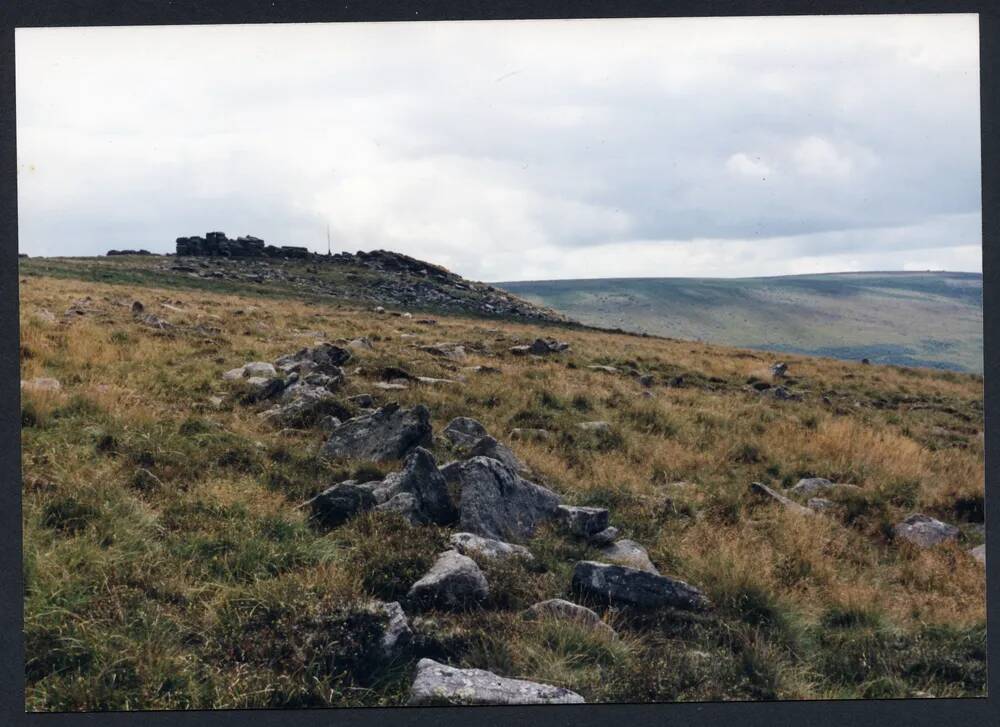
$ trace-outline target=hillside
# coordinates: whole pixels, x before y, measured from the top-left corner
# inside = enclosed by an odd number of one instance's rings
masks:
[[[933,367],[972,372],[983,371],[982,278],[981,274],[936,272],[890,272],[886,273],[851,273],[732,279],[692,278],[654,278],[571,280],[496,283],[500,287],[536,303],[550,307],[586,324],[678,338],[775,351],[834,357],[847,360],[869,359],[875,363]]]
[[[390,305],[384,296],[410,289],[410,273],[352,264],[307,274],[290,260],[262,284],[225,260],[189,274],[178,259],[125,256],[117,259],[21,260],[20,331],[27,709],[34,711],[372,706],[487,700],[608,702],[982,696],[985,692],[985,577],[982,563],[984,483],[982,376],[782,354],[788,372],[775,376],[768,353],[586,329],[538,314],[491,315],[478,302],[504,299],[483,286],[468,306]],[[522,680],[507,691],[447,691],[448,678],[475,679],[471,668]]]

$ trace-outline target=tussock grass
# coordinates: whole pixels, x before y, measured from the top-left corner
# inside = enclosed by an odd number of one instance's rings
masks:
[[[21,285],[21,378],[57,377],[60,391],[22,391],[26,676],[30,710],[137,709],[390,705],[402,703],[419,656],[567,686],[593,701],[896,697],[928,692],[942,697],[985,692],[985,602],[983,569],[963,551],[983,540],[982,377],[783,355],[802,401],[781,401],[750,391],[748,380],[768,381],[770,356],[696,343],[441,316],[437,326],[311,301],[33,277]],[[522,619],[521,610],[541,599],[574,596],[569,589],[573,563],[600,553],[547,527],[530,543],[534,562],[484,565],[493,593],[481,607],[463,614],[426,613],[413,620],[415,642],[407,658],[386,665],[371,658],[374,624],[357,609],[367,598],[400,599],[447,545],[448,532],[372,513],[329,532],[308,522],[299,504],[335,481],[382,478],[393,466],[318,460],[322,434],[310,428],[284,433],[257,418],[258,407],[241,405],[220,374],[249,360],[269,360],[319,341],[361,337],[372,339],[376,350],[356,352],[342,398],[368,392],[380,402],[428,405],[437,432],[454,416],[474,416],[530,466],[536,478],[573,504],[606,506],[624,536],[641,541],[661,572],[702,587],[718,606],[708,615],[626,613],[591,604],[619,631],[617,640],[565,621]],[[747,486],[756,479],[783,488],[809,475],[858,485],[860,491],[829,495],[839,506],[830,516],[804,519],[752,497]],[[922,551],[891,539],[891,525],[918,510],[961,526],[964,543]],[[402,367],[415,375],[465,380],[461,386],[414,385],[399,392],[381,392],[372,386],[386,366]],[[546,359],[513,356],[508,347],[541,335],[568,340],[571,352]],[[129,312],[135,298],[175,326],[161,332],[145,326]],[[465,344],[468,358],[454,362],[414,347],[443,341]],[[514,427],[548,429],[547,440],[511,440]],[[657,376],[652,399],[626,368]],[[91,313],[64,319],[63,310],[89,295]],[[583,431],[577,423],[608,421],[608,433]],[[497,375],[461,371],[477,364],[501,369]],[[592,363],[619,367],[618,376],[586,368]]]

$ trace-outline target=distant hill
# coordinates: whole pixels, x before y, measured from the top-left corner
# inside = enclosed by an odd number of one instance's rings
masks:
[[[742,347],[850,359],[870,358],[872,362],[979,372],[983,370],[982,274],[935,272],[870,272],[731,279],[695,278],[644,278],[510,282],[495,284],[528,300],[552,308],[586,324]]]

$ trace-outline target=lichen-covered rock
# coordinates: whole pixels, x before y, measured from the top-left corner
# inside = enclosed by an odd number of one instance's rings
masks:
[[[627,539],[617,541],[610,545],[601,549],[602,559],[614,564],[621,565],[659,575],[659,572],[651,561],[645,548],[635,541]]]
[[[572,621],[583,626],[600,631],[612,637],[616,633],[612,627],[604,622],[597,613],[583,606],[558,598],[554,598],[534,604],[524,612],[524,618],[529,619],[551,618]]]
[[[350,351],[330,343],[323,343],[313,347],[303,349],[295,353],[284,356],[275,361],[275,367],[287,373],[295,372],[306,373],[314,371],[331,375],[342,375],[341,367],[349,361],[351,357]]]
[[[561,524],[573,535],[586,538],[607,528],[609,517],[608,510],[604,508],[587,507],[560,505],[557,511],[557,516]]]
[[[705,595],[697,588],[682,581],[624,566],[588,561],[580,561],[575,565],[572,580],[572,587],[576,591],[614,606],[629,606],[642,609],[669,607],[684,610],[700,611],[710,608],[711,604]]]
[[[543,487],[522,478],[513,469],[495,459],[479,456],[452,467],[446,467],[448,474],[460,485],[460,525],[463,530],[497,540],[523,540],[531,537],[539,524],[555,517],[560,500],[558,495]]]
[[[480,422],[470,417],[456,417],[449,422],[442,431],[443,436],[454,445],[462,447],[470,447],[483,437],[487,436],[488,432]]]
[[[416,677],[411,687],[408,704],[412,706],[422,705],[498,705],[543,704],[575,704],[584,703],[583,697],[565,688],[518,679],[502,677],[488,671],[477,669],[460,669],[444,665],[425,657],[418,662]]]
[[[313,519],[323,525],[330,527],[338,526],[360,513],[372,509],[376,506],[376,501],[369,488],[351,481],[345,481],[328,488],[305,504],[310,508]]]
[[[476,535],[475,533],[460,532],[452,535],[449,542],[453,548],[462,554],[473,558],[480,557],[499,560],[514,558],[533,559],[532,554],[526,547]]]
[[[511,449],[491,436],[484,436],[473,444],[467,453],[468,457],[484,456],[497,460],[520,473],[526,476],[530,471],[526,464],[519,459]]]
[[[896,538],[905,540],[919,547],[924,548],[932,547],[939,544],[957,541],[961,535],[958,528],[923,514],[913,514],[893,527],[893,533]]]
[[[489,596],[489,586],[483,573],[472,559],[452,549],[439,555],[431,569],[410,588],[407,597],[414,605],[449,610],[459,610],[473,605]]]
[[[589,536],[588,542],[595,547],[603,547],[611,545],[618,537],[620,533],[619,529],[613,526],[610,526],[602,530]]]
[[[397,404],[390,404],[370,414],[355,417],[344,422],[332,432],[322,449],[322,454],[329,459],[350,458],[377,461],[400,459],[418,446],[430,446],[432,435],[429,412],[425,406],[419,405],[409,409],[400,408]]]
[[[371,601],[363,606],[363,610],[369,613],[383,617],[386,621],[380,642],[382,656],[387,659],[398,658],[411,642],[413,633],[408,620],[401,606],[398,602]]]

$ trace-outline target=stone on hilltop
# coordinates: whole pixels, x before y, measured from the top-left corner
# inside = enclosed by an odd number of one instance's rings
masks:
[[[488,671],[477,669],[461,669],[444,665],[425,657],[418,662],[416,677],[411,687],[408,705],[511,705],[534,704],[576,704],[585,703],[582,696],[564,688],[525,680],[502,677]]]

